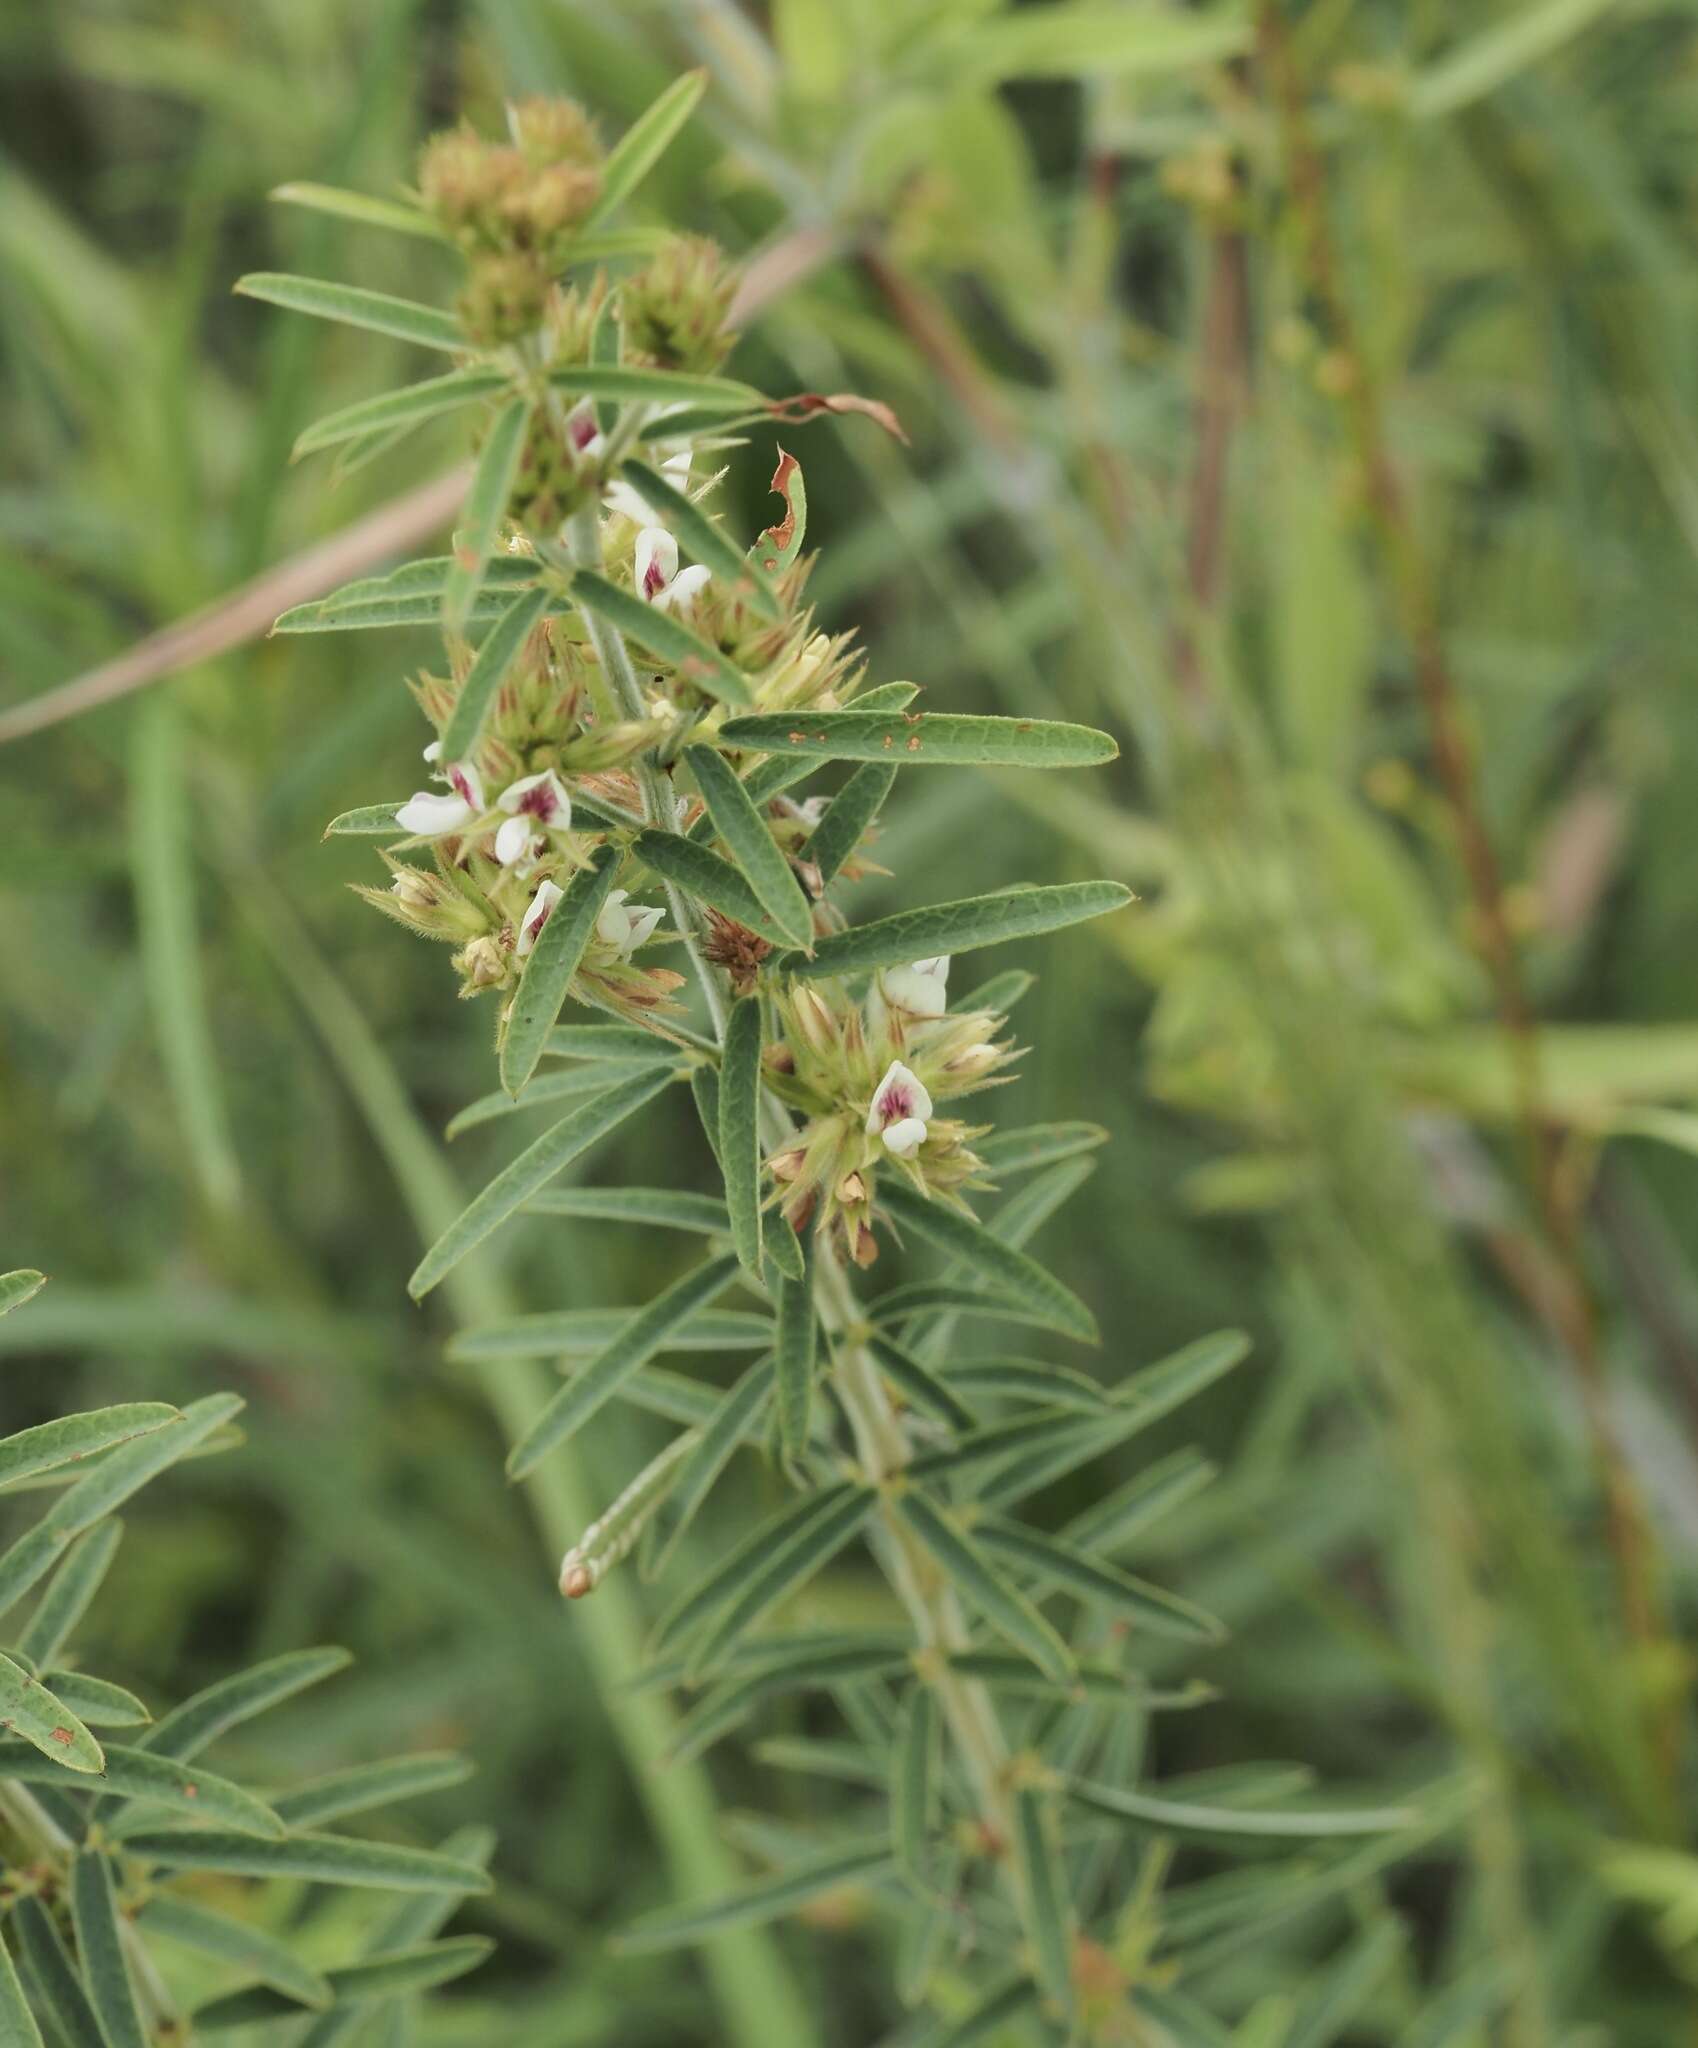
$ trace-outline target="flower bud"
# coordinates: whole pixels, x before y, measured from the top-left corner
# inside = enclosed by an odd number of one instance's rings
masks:
[[[619,295],[619,316],[625,339],[624,359],[651,367],[701,373],[717,370],[737,338],[724,324],[736,286],[717,245],[700,237],[678,236],[670,239],[647,267],[627,279]]]

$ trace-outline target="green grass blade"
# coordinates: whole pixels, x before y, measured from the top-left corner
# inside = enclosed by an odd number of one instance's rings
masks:
[[[1074,1663],[1064,1643],[1030,1600],[1006,1579],[980,1547],[948,1513],[911,1485],[896,1496],[896,1511],[968,1603],[1054,1682],[1066,1686],[1074,1675]]]
[[[462,509],[442,598],[442,621],[446,632],[461,633],[467,628],[511,497],[532,413],[531,400],[517,396],[502,408],[488,429]],[[479,685],[485,697],[475,705],[474,728],[480,722],[487,695],[520,642],[502,640],[500,666]],[[511,630],[512,613],[506,613],[494,631]],[[525,632],[534,623],[541,606],[525,617]],[[459,758],[444,741],[444,759]]]
[[[379,292],[311,278],[272,273],[251,273],[237,281],[236,292],[283,308],[395,337],[424,347],[452,353],[463,352],[469,346],[457,323],[448,315],[430,307]]]
[[[613,885],[620,862],[620,851],[609,843],[598,848],[589,865],[574,875],[542,926],[524,966],[500,1042],[499,1064],[502,1087],[513,1097],[528,1083],[546,1049],[548,1038]]]
[[[628,638],[674,668],[682,681],[691,683],[725,703],[746,707],[752,700],[748,679],[715,647],[665,611],[591,570],[578,570],[570,583],[573,602],[602,618]]]
[[[746,1271],[759,1277],[761,1264],[762,1232],[759,1118],[764,1010],[758,995],[735,1002],[728,1020],[720,1068],[718,1100],[719,1160],[725,1181],[725,1196],[736,1254]]]
[[[811,958],[788,957],[784,966],[798,977],[813,978],[899,964],[940,954],[957,954],[985,946],[1046,933],[1120,909],[1133,900],[1129,889],[1107,881],[1009,889],[978,897],[898,913],[818,940]]]
[[[778,753],[902,766],[990,766],[1064,769],[1100,765],[1118,758],[1118,747],[1111,735],[1065,722],[947,713],[920,712],[891,716],[855,709],[755,715],[729,719],[722,731],[726,745]]]

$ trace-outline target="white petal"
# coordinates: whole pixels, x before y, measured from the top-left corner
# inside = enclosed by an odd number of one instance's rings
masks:
[[[396,824],[407,834],[422,837],[440,836],[463,828],[476,813],[460,795],[450,793],[418,792],[396,810]]]
[[[597,918],[596,930],[599,937],[605,942],[623,951],[629,947],[632,921],[624,906],[629,891],[620,889],[611,891]]]
[[[698,563],[677,574],[655,597],[654,602],[665,610],[686,610],[693,604],[699,593],[711,579],[711,571]]]
[[[923,970],[921,963],[885,970],[881,978],[884,993],[889,1002],[916,1017],[929,1019],[941,1016],[947,1008],[947,993],[942,980]]]
[[[921,960],[911,963],[915,971],[935,978],[942,985],[947,985],[951,962],[950,956],[935,956],[929,959]]]
[[[538,822],[556,830],[569,828],[571,810],[569,794],[551,768],[521,779],[509,785],[497,800],[498,808],[510,814],[524,810]]]
[[[927,1124],[918,1117],[910,1117],[890,1126],[882,1134],[884,1146],[895,1156],[905,1158],[912,1156],[925,1141],[928,1134]]]
[[[665,528],[646,526],[637,535],[634,553],[634,580],[638,594],[653,601],[663,595],[677,573],[678,551],[676,539]]]
[[[626,911],[630,927],[630,935],[626,949],[627,955],[646,942],[661,923],[664,913],[662,909],[642,906],[636,906]]]
[[[661,473],[681,491],[686,487],[690,474],[693,456],[690,448],[685,448],[665,459],[661,466]]]
[[[524,916],[516,943],[516,953],[521,957],[529,955],[551,911],[564,892],[556,883],[544,880],[539,886]]]
[[[442,744],[440,738],[433,741],[422,750],[422,758],[428,763],[435,763],[440,760],[442,752]]]
[[[899,1061],[893,1061],[875,1089],[865,1128],[870,1135],[905,1121],[924,1121],[932,1116],[933,1104],[928,1092],[909,1068]]]
[[[476,768],[468,762],[457,761],[445,765],[444,773],[449,784],[470,807],[474,814],[482,812],[486,805],[481,779]]]
[[[607,486],[604,495],[604,502],[608,510],[629,520],[640,527],[647,525],[654,517],[652,509],[633,487],[622,479],[616,479]]]
[[[529,849],[535,822],[527,816],[514,815],[505,819],[495,835],[495,858],[502,866],[509,866],[523,858]]]

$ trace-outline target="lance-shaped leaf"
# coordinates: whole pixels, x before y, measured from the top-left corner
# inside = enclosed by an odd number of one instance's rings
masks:
[[[773,1274],[792,1281],[798,1281],[804,1276],[806,1256],[802,1241],[788,1222],[776,1215],[767,1218],[764,1227],[764,1253],[772,1271],[765,1275],[770,1292],[773,1287]]]
[[[606,362],[571,365],[549,373],[551,387],[569,396],[670,408],[685,404],[704,414],[762,414],[767,406],[765,395],[756,387],[728,378]],[[666,438],[675,430],[664,416],[655,421],[653,438]]]
[[[395,814],[407,799],[399,799],[389,802],[358,807],[337,815],[324,828],[324,837],[343,836],[396,837],[401,835]]]
[[[453,1980],[480,1966],[495,1946],[487,1937],[463,1936],[389,1952],[324,1972],[334,2011],[424,1991]],[[208,2032],[255,2025],[300,2014],[300,2002],[266,1982],[223,1995],[198,2008],[192,2017],[197,2030]]]
[[[919,1234],[969,1267],[986,1285],[1022,1304],[1032,1319],[1082,1341],[1096,1340],[1096,1321],[1084,1303],[1036,1261],[961,1212],[926,1199],[894,1175],[881,1181],[879,1200],[901,1227]]]
[[[712,849],[689,838],[656,830],[647,830],[639,835],[634,848],[636,856],[667,881],[768,940],[781,941],[784,936],[777,922],[753,892],[739,869]]]
[[[938,1800],[938,1766],[939,1730],[933,1694],[924,1684],[911,1688],[901,1715],[891,1769],[892,1844],[897,1865],[914,1889],[922,1894],[930,1894],[930,1847]]]
[[[198,1446],[244,1405],[238,1396],[218,1395],[197,1400],[173,1420],[102,1455],[99,1464],[58,1498],[45,1515],[0,1557],[0,1612],[4,1612],[49,1570],[76,1537],[163,1470]]]
[[[422,559],[381,576],[358,579],[317,600],[308,601],[283,613],[273,624],[273,633],[323,632],[398,626],[439,626],[442,596],[454,563],[447,556]],[[483,585],[466,625],[492,624],[502,616],[515,592],[535,586],[539,578],[535,560],[497,555],[486,564]],[[550,613],[566,610],[564,599],[551,602]]]
[[[893,1865],[888,1847],[882,1841],[831,1849],[792,1864],[771,1877],[704,1904],[666,1910],[642,1917],[614,1939],[616,1947],[627,1952],[652,1952],[702,1941],[732,1928],[761,1924],[781,1916],[827,1892],[885,1875]]]
[[[274,1810],[293,1828],[316,1828],[346,1815],[458,1785],[470,1775],[472,1766],[466,1758],[451,1752],[421,1752],[339,1770],[274,1797]]]
[[[806,858],[818,870],[822,886],[836,877],[881,809],[895,781],[896,769],[871,763],[856,770],[838,791],[806,845]]]
[[[318,2009],[328,2006],[333,1992],[325,1977],[302,1962],[285,1942],[246,1922],[163,1893],[155,1893],[140,1914],[140,1925],[148,1935],[173,1940],[204,1955],[235,1964],[301,2004]]]
[[[373,433],[391,433],[494,395],[504,389],[510,381],[503,372],[487,368],[454,371],[339,408],[306,428],[295,442],[294,455],[300,456]]]
[[[462,683],[441,742],[442,759],[455,762],[469,755],[478,742],[489,708],[505,676],[550,602],[550,593],[540,586],[521,591],[510,603],[484,639]],[[469,610],[471,595],[461,592],[459,601]],[[452,588],[445,595],[445,602],[455,594]]]
[[[690,1076],[690,1089],[700,1125],[717,1165],[719,1146],[718,1074],[716,1068],[705,1064],[695,1067]]]
[[[975,2048],[997,2036],[1006,2023],[1016,2018],[1038,2002],[1039,1987],[1022,1974],[1000,1979],[966,2014],[927,2037],[925,2048]]]
[[[734,1003],[727,1025],[719,1077],[718,1106],[718,1157],[725,1181],[725,1195],[737,1257],[749,1273],[759,1276],[762,1244],[759,1120],[763,1007],[758,997],[748,997]]]
[[[1039,1980],[1047,2002],[1070,2020],[1075,2005],[1072,1972],[1073,1929],[1066,1872],[1048,1799],[1033,1785],[1023,1784],[1015,1791],[1015,1856],[1024,1908],[1023,1921],[1031,1937]]]
[[[575,1110],[527,1148],[475,1198],[430,1248],[407,1284],[414,1299],[422,1298],[462,1259],[586,1149],[653,1098],[669,1083],[670,1069],[638,1075]]]
[[[458,353],[468,346],[456,320],[434,308],[379,292],[318,279],[275,273],[250,273],[236,282],[236,292],[286,309],[380,333],[440,351]]]
[[[710,747],[694,746],[684,750],[684,760],[693,773],[717,832],[779,933],[793,946],[808,947],[812,937],[812,909],[789,862],[775,841],[767,823],[734,771],[719,753]]]
[[[533,1313],[477,1327],[452,1339],[447,1352],[453,1361],[484,1363],[513,1358],[592,1354],[605,1348],[638,1310],[627,1308]],[[769,1348],[776,1328],[771,1317],[752,1311],[704,1310],[669,1331],[667,1349],[705,1351]]]
[[[136,1747],[109,1743],[104,1746],[102,1790],[136,1805],[170,1808],[174,1817],[223,1826],[261,1838],[280,1839],[287,1832],[279,1815],[261,1800],[227,1778]],[[65,1783],[50,1774],[50,1765],[23,1750],[0,1744],[0,1776],[38,1784]],[[158,1826],[157,1810],[139,1825]]]
[[[812,957],[789,956],[783,964],[794,976],[814,978],[900,964],[940,954],[954,955],[985,946],[1045,933],[1122,908],[1133,898],[1121,884],[1103,881],[1012,889],[896,914],[816,940]]]
[[[169,1712],[150,1728],[139,1745],[154,1754],[187,1762],[231,1729],[348,1667],[351,1654],[340,1647],[327,1646],[282,1654],[213,1684]]]
[[[873,1489],[851,1485],[842,1499],[833,1498],[838,1489],[829,1487],[815,1497],[816,1512],[744,1573],[703,1635],[690,1661],[693,1672],[709,1668],[741,1634],[800,1588],[850,1541],[870,1515],[877,1497]]]
[[[40,1669],[54,1662],[82,1618],[103,1580],[121,1539],[122,1525],[108,1520],[84,1534],[68,1549],[15,1644],[19,1651]]]
[[[82,1983],[51,1918],[38,1897],[28,1893],[18,1901],[11,1915],[18,1937],[20,1960],[33,2004],[50,2020],[55,2039],[64,2048],[109,2048]]]
[[[267,196],[275,203],[286,204],[415,237],[444,243],[449,237],[436,220],[418,207],[356,191],[308,181],[292,181],[273,188]]]
[[[962,1393],[979,1393],[1059,1407],[1075,1408],[1083,1412],[1102,1415],[1110,1406],[1106,1390],[1088,1376],[1068,1368],[1031,1360],[1001,1357],[953,1362],[947,1375],[950,1387]]]
[[[811,1434],[817,1339],[811,1274],[805,1261],[802,1275],[780,1279],[778,1306],[778,1340],[774,1365],[780,1440],[785,1458],[793,1463],[800,1459]]]
[[[1185,1641],[1215,1643],[1225,1639],[1226,1629],[1217,1619],[1184,1600],[1052,1537],[1015,1522],[987,1517],[974,1526],[976,1537],[985,1550],[1080,1598],[1107,1604],[1139,1627]]]
[[[1073,1160],[1104,1145],[1109,1134],[1103,1126],[1078,1120],[999,1131],[975,1143],[974,1148],[994,1177],[1000,1179]]]
[[[1077,768],[1102,764],[1116,758],[1119,748],[1109,735],[1087,727],[1062,722],[922,711],[891,716],[852,709],[751,715],[728,720],[722,734],[727,746],[901,766],[979,766]]]
[[[1060,1531],[1063,1541],[1093,1556],[1105,1557],[1125,1548],[1163,1516],[1200,1492],[1218,1476],[1218,1467],[1193,1447],[1185,1447],[1135,1475],[1109,1495],[1082,1511]]]
[[[17,1269],[0,1276],[0,1316],[7,1314],[32,1298],[45,1284],[45,1275],[35,1269]]]
[[[766,1356],[747,1369],[720,1400],[682,1465],[672,1495],[673,1524],[648,1576],[658,1578],[663,1574],[695,1516],[737,1447],[749,1438],[773,1386],[774,1361]]]
[[[10,2044],[10,2048],[45,2048],[6,1944],[0,1940],[0,2039]]]
[[[0,1440],[0,1489],[40,1471],[50,1470],[142,1435],[180,1418],[180,1411],[167,1403],[137,1402],[66,1416]]]
[[[992,1012],[1003,1014],[1011,1011],[1035,984],[1036,976],[1023,970],[1010,969],[993,976],[963,995],[950,1006],[950,1013],[959,1015],[971,1012]]]
[[[542,926],[524,965],[503,1032],[500,1048],[500,1076],[503,1087],[514,1097],[527,1084],[542,1056],[552,1027],[609,895],[620,861],[619,849],[608,843],[598,848],[589,865],[575,874]]]
[[[42,1674],[43,1684],[90,1726],[136,1727],[148,1724],[152,1717],[144,1702],[124,1687],[80,1672],[49,1670]]]
[[[510,1454],[506,1465],[510,1478],[522,1479],[548,1454],[605,1405],[648,1360],[665,1347],[673,1330],[692,1316],[725,1287],[737,1265],[733,1255],[713,1259],[681,1277],[626,1322],[606,1347],[554,1395]]]
[[[489,427],[463,507],[443,596],[444,629],[454,634],[465,631],[516,482],[532,411],[531,400],[516,396],[503,407]],[[459,758],[445,745],[444,759]],[[526,619],[525,631],[535,622],[535,612]],[[476,715],[481,722],[481,702]]]
[[[149,2030],[141,2017],[124,1953],[111,1866],[105,1854],[85,1849],[73,1861],[70,1886],[72,1915],[83,1978],[108,2048],[148,2048]]]
[[[1095,1811],[1158,1830],[1183,1834],[1308,1839],[1393,1832],[1417,1826],[1423,1815],[1409,1806],[1351,1810],[1242,1808],[1173,1800],[1075,1777],[1068,1781],[1068,1792],[1077,1802]]]
[[[789,1656],[774,1658],[745,1677],[715,1689],[699,1701],[679,1722],[669,1753],[670,1761],[683,1761],[696,1756],[726,1732],[738,1725],[763,1698],[783,1691],[828,1688],[871,1677],[896,1675],[909,1667],[907,1646],[878,1643],[824,1649],[800,1642]]]
[[[1064,1643],[1030,1600],[1007,1580],[955,1518],[911,1485],[895,1495],[896,1511],[961,1594],[987,1622],[1025,1654],[1048,1677],[1063,1686],[1072,1680],[1075,1665]]]
[[[451,1119],[443,1134],[450,1140],[490,1122],[604,1093],[608,1088],[636,1074],[676,1066],[676,1054],[671,1058],[653,1056],[641,1061],[598,1063],[594,1066],[547,1074],[532,1080],[517,1097],[500,1089],[476,1100]],[[534,1213],[543,1204],[544,1196],[526,1206]]]
[[[528,1205],[530,1212],[651,1226],[709,1235],[729,1234],[729,1217],[724,1204],[712,1197],[681,1191],[653,1188],[576,1187],[544,1191]]]
[[[766,1563],[798,1543],[806,1547],[817,1524],[829,1521],[851,1503],[870,1506],[872,1493],[850,1481],[842,1481],[791,1502],[765,1520],[720,1558],[679,1598],[657,1624],[650,1648],[656,1653],[688,1636],[728,1603]]]
[[[663,156],[690,117],[707,87],[708,72],[697,68],[678,77],[639,115],[604,161],[599,196],[584,222],[585,229],[598,228],[632,193]]]
[[[573,577],[570,594],[576,603],[608,621],[623,634],[674,668],[681,679],[692,683],[727,704],[746,705],[752,700],[747,678],[713,645],[662,609],[590,570],[579,570]]]
[[[650,465],[634,457],[621,464],[621,474],[656,517],[668,527],[691,555],[764,617],[777,624],[782,619],[781,609],[764,580],[752,572],[744,555],[700,508]]]
[[[53,1761],[61,1772],[98,1774],[104,1766],[103,1749],[80,1719],[38,1680],[11,1659],[0,1654],[0,1730],[14,1734]]]
[[[881,1370],[919,1411],[955,1430],[970,1430],[978,1420],[937,1373],[883,1334],[875,1334],[869,1347]]]
[[[491,1889],[488,1874],[469,1862],[431,1852],[330,1834],[302,1833],[274,1843],[234,1833],[160,1831],[127,1836],[126,1852],[174,1869],[196,1869],[267,1878],[283,1877],[355,1887],[371,1887],[409,1891],[483,1893]]]
[[[960,1284],[946,1281],[908,1283],[879,1296],[868,1308],[872,1320],[881,1327],[889,1327],[916,1316],[941,1312],[1010,1321],[1041,1328],[1055,1328],[1050,1313],[1014,1296],[963,1280]]]
[[[544,1050],[548,1057],[595,1063],[607,1061],[624,1063],[642,1060],[674,1052],[678,1047],[662,1033],[632,1026],[608,1024],[573,1024],[556,1027],[549,1035]]]

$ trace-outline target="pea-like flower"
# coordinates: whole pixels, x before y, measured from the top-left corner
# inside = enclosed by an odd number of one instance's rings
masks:
[[[865,1125],[868,1134],[881,1136],[885,1148],[898,1158],[910,1158],[926,1140],[933,1107],[931,1095],[910,1069],[898,1060],[892,1062],[875,1090]]]
[[[884,996],[889,1004],[919,1018],[937,1018],[947,1010],[947,983],[950,965],[950,956],[936,956],[884,971],[881,978]]]
[[[688,610],[711,576],[708,568],[697,564],[679,571],[677,540],[663,527],[646,526],[637,535],[634,552],[634,578],[639,595],[662,611]]]
[[[495,836],[495,859],[505,868],[523,859],[532,849],[537,827],[563,832],[571,826],[570,796],[551,768],[510,783],[497,800],[497,807],[507,815]]]
[[[396,811],[396,824],[405,832],[415,837],[435,838],[461,830],[484,810],[484,797],[481,780],[476,769],[468,763],[448,764],[444,777],[451,787],[443,792],[417,792]]]
[[[617,950],[621,958],[628,960],[633,952],[649,938],[660,923],[664,914],[661,909],[629,903],[627,890],[618,889],[611,892],[598,916],[596,928],[598,936]]]
[[[523,917],[514,950],[521,957],[527,956],[533,948],[544,926],[563,893],[562,889],[552,881],[544,880],[537,889]]]

